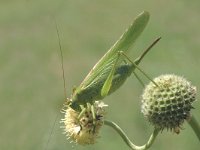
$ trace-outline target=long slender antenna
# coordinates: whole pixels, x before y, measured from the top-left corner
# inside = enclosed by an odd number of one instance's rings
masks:
[[[58,114],[57,112],[56,118],[55,118],[52,126],[49,134],[50,134],[50,135],[45,146],[44,150],[47,150],[48,148],[49,143],[53,133],[53,130],[56,124],[56,122],[58,118]]]
[[[59,32],[57,23],[55,19],[54,18],[56,29],[57,35],[59,43],[59,47],[61,62],[62,72],[63,84],[64,90],[64,94],[65,100],[67,98],[66,87],[65,73],[64,70],[64,63],[62,62],[64,62],[62,49],[61,45],[61,41]]]
[[[56,28],[57,35],[59,44],[59,51],[61,60],[62,74],[63,81],[64,91],[64,99],[65,99],[67,98],[66,87],[65,74],[64,70],[63,55],[62,50],[60,37],[58,28],[57,23],[55,17],[54,20]],[[44,150],[47,150],[48,148],[49,143],[53,133],[53,130],[56,124],[59,114],[58,112],[57,114],[54,121],[52,126],[51,128],[50,135],[45,146]]]

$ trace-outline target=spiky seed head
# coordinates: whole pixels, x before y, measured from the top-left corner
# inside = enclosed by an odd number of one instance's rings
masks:
[[[80,112],[76,111],[69,107],[65,110],[65,118],[60,121],[64,123],[64,130],[68,138],[69,139],[70,139],[74,142],[81,145],[94,144],[99,136],[99,131],[103,123],[105,115],[105,108],[103,107],[108,106],[102,102],[96,101],[93,105],[94,107],[93,111],[94,109],[95,119],[92,113],[92,108],[90,104],[87,105],[83,114],[81,115],[80,116]]]
[[[142,103],[141,110],[144,115],[149,121],[151,123],[157,128],[159,128],[162,130],[166,128],[172,130],[176,133],[177,133],[181,132],[179,130],[185,119],[189,119],[190,117],[190,111],[193,107],[192,108],[192,104],[196,99],[196,87],[191,85],[192,84],[182,77],[174,75],[169,74],[167,75],[162,75],[154,79],[155,83],[151,82],[145,87],[142,97]]]

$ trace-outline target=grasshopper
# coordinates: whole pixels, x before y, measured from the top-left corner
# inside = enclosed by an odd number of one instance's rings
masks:
[[[123,57],[127,58],[126,55],[130,48],[143,31],[147,24],[150,16],[148,12],[145,11],[138,15],[130,26],[122,35],[119,39],[105,54],[94,66],[89,73],[78,87],[74,89],[70,99],[67,99],[67,105],[76,111],[82,111],[82,106],[86,106],[88,103],[93,104],[95,100],[100,100],[104,99],[108,95],[114,92],[120,87],[121,87],[128,77],[132,74],[139,64],[143,58],[150,49],[160,38],[159,38],[147,49],[143,52],[141,56],[137,58],[134,62],[128,61],[132,63],[123,63],[124,59]]]
[[[66,104],[67,108],[69,107],[80,113],[78,118],[81,118],[82,113],[83,114],[86,107],[90,106],[92,113],[94,121],[93,123],[94,127],[93,131],[95,131],[95,122],[100,116],[95,116],[93,104],[96,100],[100,100],[104,99],[108,95],[114,92],[121,87],[128,77],[133,73],[136,75],[134,72],[136,68],[142,71],[138,67],[139,64],[143,58],[147,53],[161,38],[156,39],[133,63],[127,56],[127,54],[133,44],[143,31],[148,23],[150,16],[148,12],[144,11],[136,17],[132,24],[129,27],[122,35],[119,39],[104,55],[95,65],[88,74],[79,86],[73,90],[71,98],[67,98]],[[63,72],[64,88],[65,97],[66,97],[64,72],[63,59],[59,34],[57,25],[56,23],[57,34],[58,36],[61,55],[62,67]],[[49,138],[45,149],[47,149],[50,138]],[[124,63],[125,59],[131,63]],[[142,70],[143,75],[145,73]],[[55,126],[55,121],[53,126]],[[57,116],[56,118],[55,120],[57,120]]]

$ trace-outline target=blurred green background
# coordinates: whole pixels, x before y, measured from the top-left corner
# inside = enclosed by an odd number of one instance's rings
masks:
[[[64,98],[62,74],[59,52],[59,48],[54,19],[56,19],[58,24],[63,52],[67,86],[67,93],[69,96],[74,86],[78,86],[91,68],[119,37],[139,13],[147,9],[151,14],[151,19],[145,31],[135,45],[130,56],[133,60],[157,37],[162,35],[162,39],[145,58],[140,66],[151,76],[155,77],[161,74],[172,73],[183,76],[190,80],[197,88],[200,87],[200,81],[199,77],[200,73],[200,53],[199,49],[200,45],[200,1],[196,0],[189,1],[187,0],[153,0],[149,1],[143,0],[75,0],[7,0],[1,0],[0,3],[0,150],[43,150],[49,138],[53,123],[57,114],[59,114],[48,146],[48,150],[100,150],[104,149],[127,150],[129,149],[118,135],[111,128],[104,126],[101,131],[101,137],[95,145],[89,146],[77,146],[68,142],[60,127],[59,119],[63,118],[63,114],[59,113]],[[107,118],[116,122],[128,133],[128,135],[136,144],[141,145],[146,142],[153,129],[151,125],[144,119],[140,111],[140,97],[143,89],[139,82],[132,76],[122,88],[104,100],[109,105]],[[185,123],[182,132],[178,135],[165,131],[160,134],[153,145],[150,149],[155,150],[199,150],[200,144],[198,140],[188,124]],[[192,112],[200,123],[200,101],[194,103],[195,108]],[[145,83],[149,82],[144,77]]]

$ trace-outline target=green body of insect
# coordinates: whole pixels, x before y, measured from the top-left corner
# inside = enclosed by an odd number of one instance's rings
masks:
[[[83,90],[77,92],[72,96],[73,100],[70,106],[71,107],[74,109],[76,109],[80,106],[78,105],[83,105],[89,102],[91,103],[96,100],[100,100],[104,98],[104,97],[101,93],[102,88],[104,84],[107,79],[108,75],[108,73],[105,74],[104,73],[98,82],[94,82],[91,86],[88,87]],[[131,74],[134,69],[134,66],[128,65],[129,64],[125,65],[121,65],[117,67],[112,80],[112,84],[108,93],[108,95],[112,93],[118,89],[125,81]]]
[[[77,111],[81,111],[80,105],[85,105],[90,102],[92,105],[94,101],[103,99],[106,96],[112,93],[118,89],[125,81],[131,74],[135,69],[135,65],[138,65],[141,59],[137,59],[134,63],[130,64],[123,64],[123,59],[119,56],[119,52],[123,52],[125,54],[127,53],[129,49],[142,32],[148,22],[149,18],[149,13],[147,12],[143,12],[138,16],[127,30],[120,38],[111,48],[97,63],[89,73],[83,81],[80,86],[75,89],[69,102],[68,106]]]

